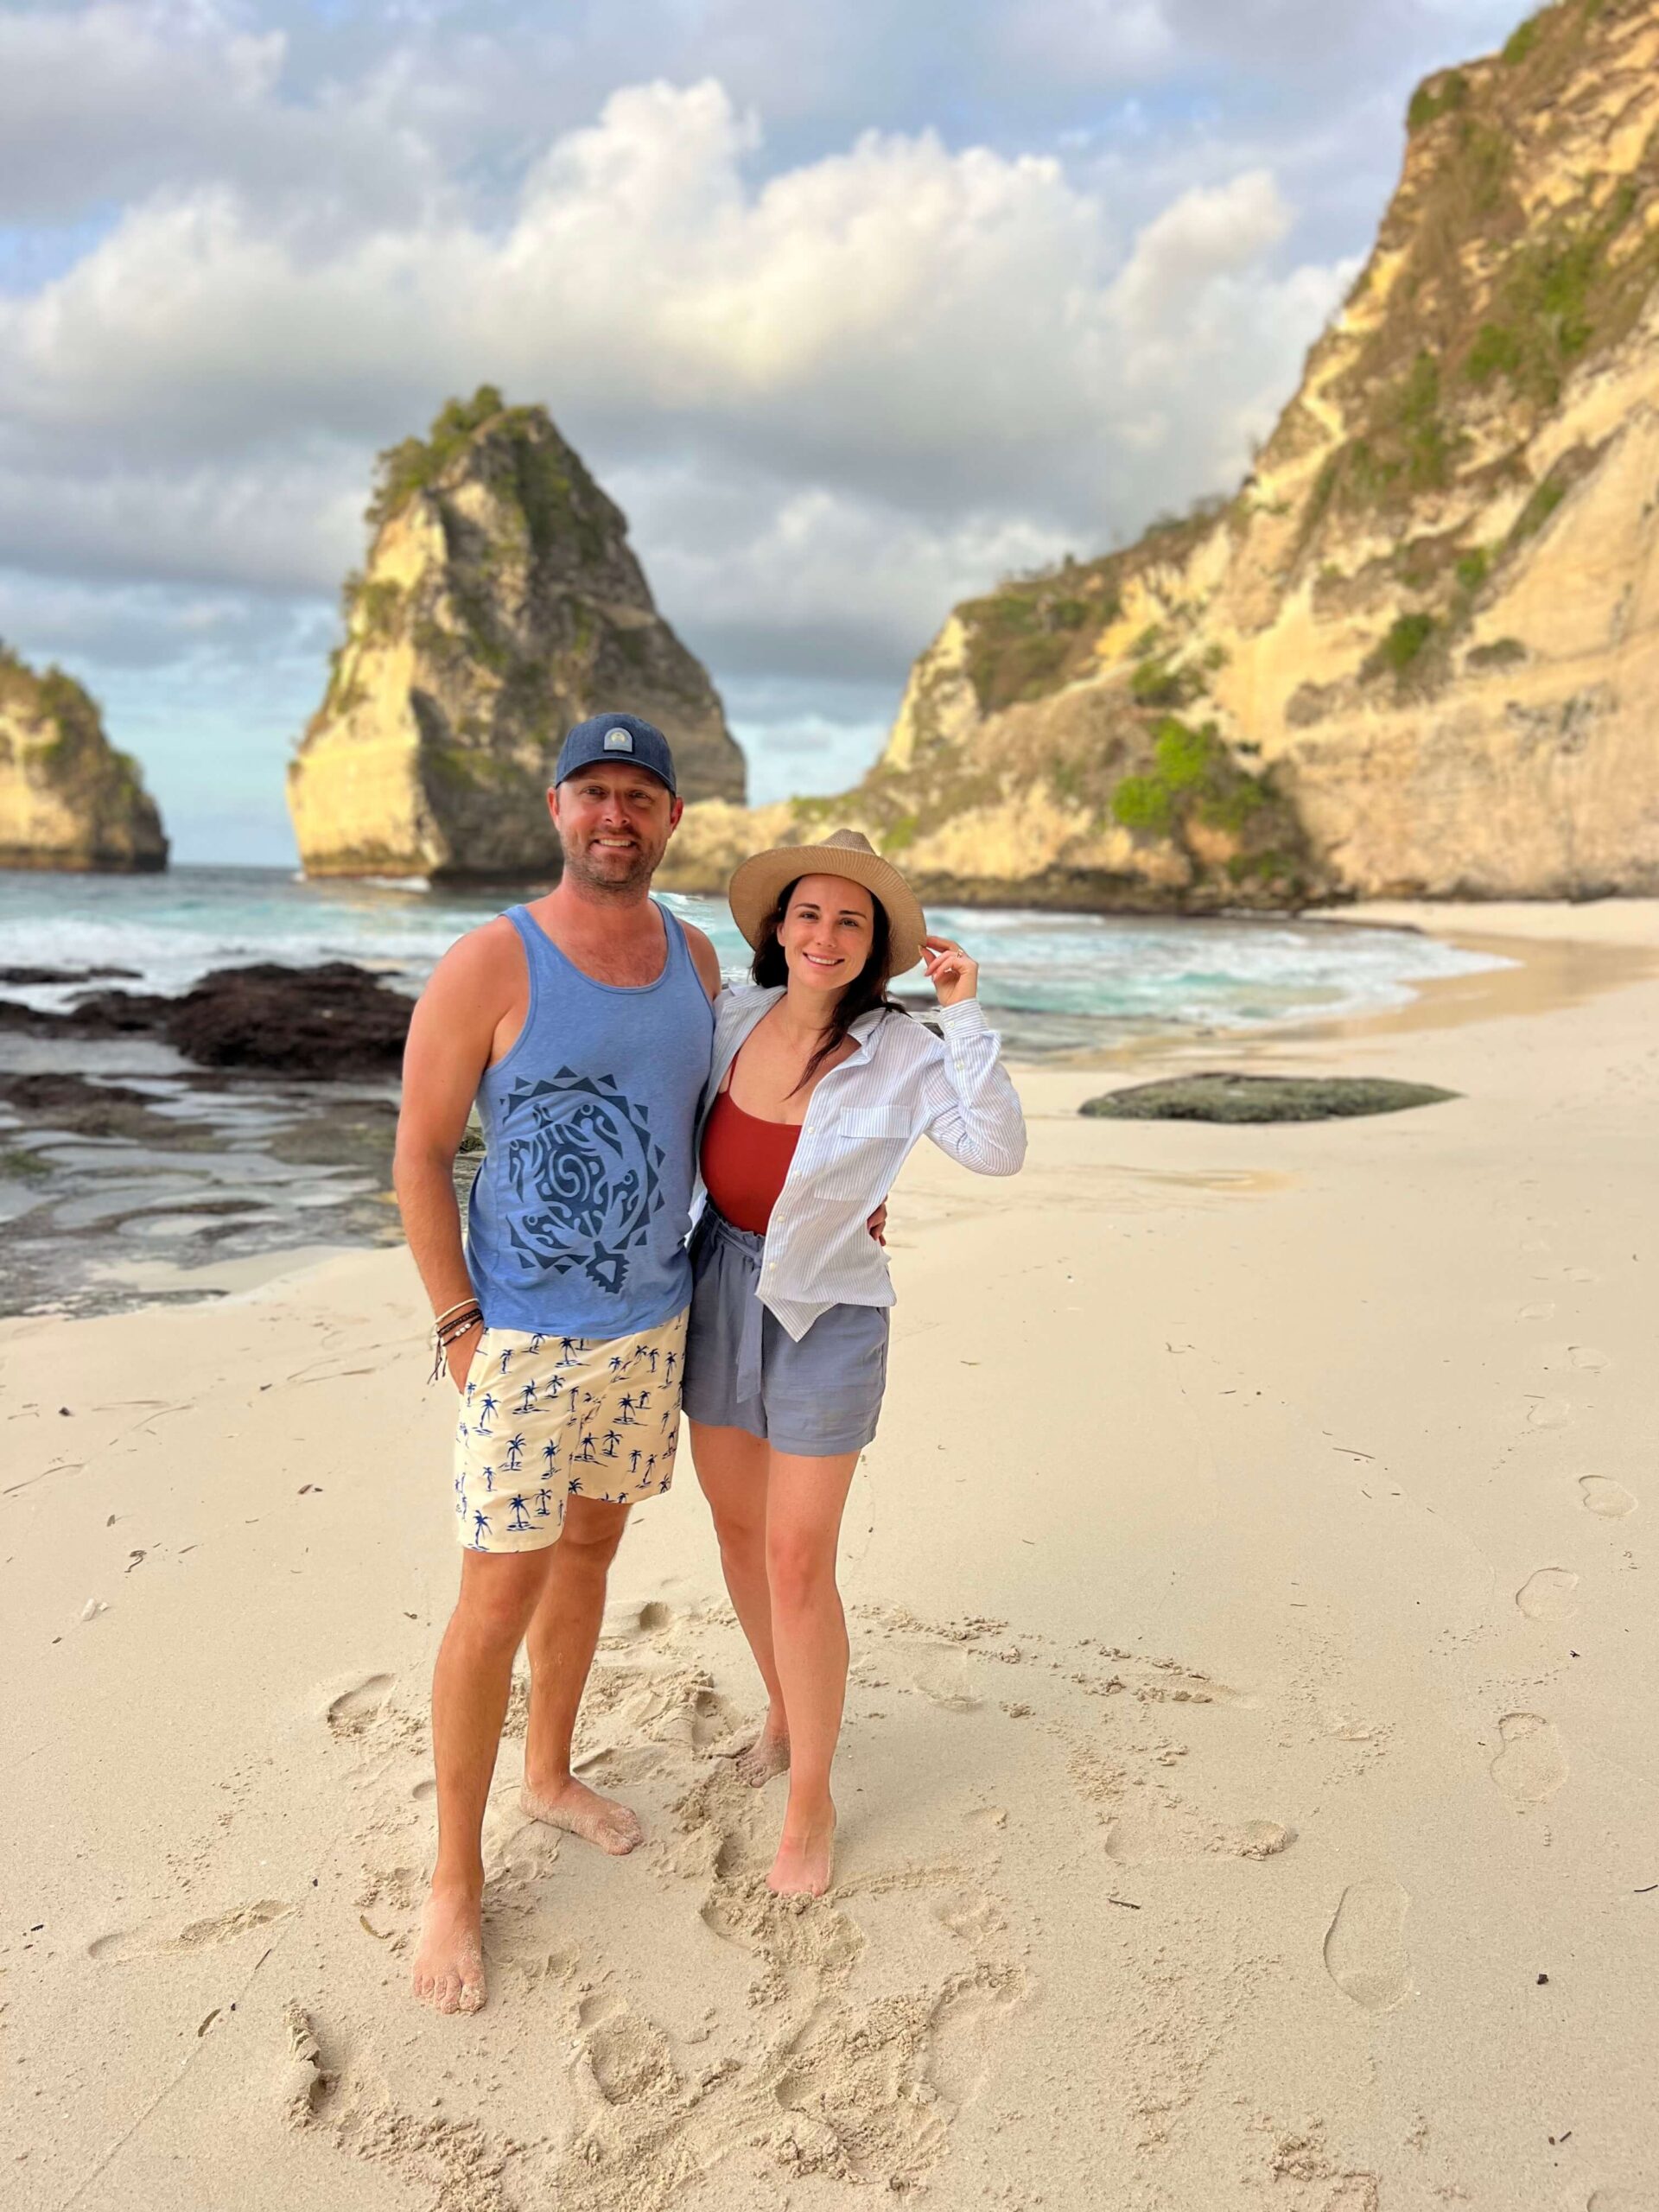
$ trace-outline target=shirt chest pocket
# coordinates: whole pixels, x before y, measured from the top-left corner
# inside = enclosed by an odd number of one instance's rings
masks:
[[[841,1200],[867,1199],[872,1210],[886,1196],[909,1150],[912,1135],[910,1117],[902,1109],[887,1108],[845,1109],[829,1123],[823,1139],[824,1163],[817,1181],[823,1196]]]

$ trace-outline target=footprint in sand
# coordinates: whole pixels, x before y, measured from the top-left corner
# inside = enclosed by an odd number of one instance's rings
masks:
[[[658,1635],[671,1625],[674,1617],[672,1608],[663,1600],[614,1599],[606,1606],[601,1631],[607,1641],[633,1641]]]
[[[284,2006],[284,2022],[288,2040],[288,2057],[279,2082],[277,2101],[280,2114],[289,2127],[297,2129],[310,2125],[334,2086],[336,2076],[326,2069],[310,2015],[292,1999]]]
[[[915,1687],[931,1702],[948,1711],[964,1713],[978,1711],[983,1700],[972,1689],[964,1663],[954,1658],[925,1664],[915,1673]]]
[[[1343,1993],[1363,2009],[1382,2011],[1399,2004],[1413,1989],[1402,1936],[1409,1894],[1393,1879],[1373,1879],[1353,1883],[1344,1890],[1323,1943],[1325,1967]]]
[[[1555,1307],[1553,1302],[1543,1302],[1527,1306],[1519,1309],[1518,1319],[1527,1321],[1535,1321],[1548,1319],[1554,1314]]]
[[[1503,1746],[1491,1763],[1490,1772],[1500,1787],[1520,1804],[1541,1802],[1555,1793],[1567,1778],[1567,1764],[1557,1730],[1548,1719],[1533,1713],[1514,1713],[1504,1716],[1498,1723]]]
[[[1528,1618],[1546,1622],[1565,1622],[1578,1611],[1573,1597],[1580,1579],[1576,1573],[1556,1566],[1537,1569],[1515,1595],[1516,1606]]]
[[[1586,1510],[1602,1517],[1615,1518],[1623,1517],[1636,1510],[1638,1502],[1636,1497],[1621,1484],[1611,1478],[1591,1475],[1579,1478],[1581,1503]]]
[[[384,1708],[395,1678],[388,1674],[372,1674],[334,1698],[326,1708],[326,1719],[330,1730],[338,1737],[350,1738],[361,1735]]]
[[[1104,1846],[1108,1856],[1122,1866],[1185,1863],[1211,1856],[1263,1859],[1281,1855],[1295,1841],[1295,1830],[1283,1824],[1263,1820],[1250,1820],[1231,1825],[1215,1825],[1173,1806],[1160,1812],[1110,1821]]]
[[[1527,1419],[1530,1427],[1541,1429],[1561,1427],[1570,1420],[1572,1409],[1570,1402],[1562,1397],[1548,1396],[1533,1399]]]
[[[190,1951],[232,1941],[286,1918],[294,1909],[281,1900],[261,1900],[191,1923],[170,1936],[162,1935],[152,1923],[133,1929],[112,1931],[92,1940],[87,1946],[88,1956],[99,1961],[121,1961],[170,1952]]]
[[[682,2085],[665,2038],[655,2024],[635,2015],[626,2005],[603,1996],[585,1999],[579,2017],[583,2033],[580,2043],[601,2094],[609,2106],[625,2105],[655,2092],[672,2096]]]
[[[1587,2201],[1586,2212],[1659,2212],[1659,2190],[1612,2187],[1595,2189]]]
[[[1608,1368],[1611,1363],[1605,1352],[1592,1346],[1574,1344],[1568,1347],[1568,1357],[1574,1369],[1586,1372],[1599,1372]]]

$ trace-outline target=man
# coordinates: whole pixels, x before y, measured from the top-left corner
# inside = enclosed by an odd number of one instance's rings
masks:
[[[565,738],[548,802],[564,852],[563,874],[554,891],[468,933],[440,962],[412,1018],[394,1176],[408,1240],[440,1324],[443,1356],[460,1397],[454,1483],[456,1530],[463,1548],[460,1596],[439,1649],[432,1694],[440,1845],[414,1965],[414,1993],[442,2012],[476,2011],[486,1996],[481,1938],[482,1824],[519,1642],[527,1643],[531,1680],[523,1802],[525,1812],[621,1855],[642,1838],[634,1814],[573,1778],[569,1761],[574,1722],[597,1644],[608,1569],[634,1501],[667,1491],[679,1426],[678,1384],[691,1274],[685,1251],[697,1109],[708,1071],[719,966],[712,944],[650,899],[649,883],[683,811],[668,742],[649,722],[620,713],[584,721]],[[454,1159],[476,1096],[487,1141],[464,1250],[453,1181]]]

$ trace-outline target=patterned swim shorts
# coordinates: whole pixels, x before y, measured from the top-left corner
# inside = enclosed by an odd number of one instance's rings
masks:
[[[454,1461],[454,1505],[458,1541],[469,1548],[492,1552],[524,1552],[551,1545],[561,1533],[567,1497],[580,1496],[626,1505],[669,1490],[678,1438],[687,1310],[652,1330],[606,1341],[486,1328],[473,1357],[461,1404]]]

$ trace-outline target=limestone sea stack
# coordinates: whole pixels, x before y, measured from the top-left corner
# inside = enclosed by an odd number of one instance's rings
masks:
[[[544,875],[557,869],[559,853],[543,799],[564,728],[590,714],[611,709],[637,712],[660,726],[672,742],[684,798],[742,800],[745,766],[709,676],[658,613],[619,511],[539,406],[509,406],[488,386],[442,410],[426,440],[410,438],[381,455],[369,520],[374,531],[365,568],[344,588],[346,637],[334,658],[327,694],[289,770],[289,801],[302,862],[308,875],[393,874],[444,879]]]
[[[853,794],[751,817],[723,807],[690,811],[664,881],[711,885],[760,834],[808,839],[832,819],[860,825],[932,897],[1111,908],[1294,904],[1311,896],[1570,897],[1659,890],[1659,0],[1560,0],[1521,24],[1497,55],[1427,79],[1409,104],[1403,172],[1370,257],[1241,489],[1115,555],[1008,582],[957,607],[914,668],[882,760]]]
[[[155,802],[144,790],[137,763],[108,742],[97,704],[78,682],[54,665],[37,674],[14,652],[0,645],[0,868],[74,871],[156,871],[166,868],[168,848]]]

